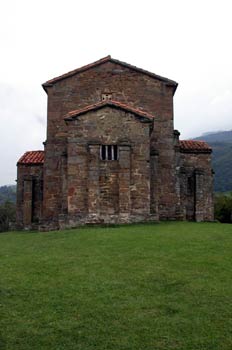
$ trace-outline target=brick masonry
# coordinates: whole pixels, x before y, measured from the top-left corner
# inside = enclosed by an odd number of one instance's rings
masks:
[[[47,132],[44,154],[44,163],[36,166],[18,163],[18,227],[29,227],[37,224],[41,230],[73,227],[89,223],[118,223],[168,219],[169,220],[213,220],[212,184],[213,180],[211,168],[211,150],[206,147],[203,152],[200,145],[197,151],[192,146],[186,151],[179,141],[177,132],[173,131],[173,98],[177,83],[107,57],[99,62],[60,77],[44,84],[48,97]],[[118,160],[102,160],[100,156],[101,145],[116,145],[118,150]],[[29,178],[34,179],[30,183]]]

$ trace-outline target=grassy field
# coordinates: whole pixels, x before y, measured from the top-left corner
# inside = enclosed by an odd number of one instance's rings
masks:
[[[135,225],[107,228],[85,228],[59,232],[41,233],[31,232],[25,233],[15,232],[0,234],[0,252],[1,256],[0,277],[0,349],[29,350],[64,350],[111,350],[162,350],[176,349],[181,350],[232,350],[232,225],[212,223],[162,223],[158,224]]]

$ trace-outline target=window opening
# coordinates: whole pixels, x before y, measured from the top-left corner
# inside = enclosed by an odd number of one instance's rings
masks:
[[[101,147],[101,158],[102,160],[106,160],[106,147],[107,146],[103,145]]]
[[[112,94],[110,93],[105,93],[103,94],[102,95],[102,101],[111,100],[112,100]]]
[[[102,145],[100,149],[100,158],[103,160],[118,160],[118,146],[116,145]]]
[[[106,148],[108,148],[108,155],[107,159],[110,160],[112,160],[112,154],[111,150],[112,146],[110,145]]]
[[[187,193],[188,195],[192,195],[194,192],[194,178],[191,176],[190,175],[187,179]]]
[[[117,160],[118,158],[118,150],[117,146],[114,146],[113,149],[113,159]]]

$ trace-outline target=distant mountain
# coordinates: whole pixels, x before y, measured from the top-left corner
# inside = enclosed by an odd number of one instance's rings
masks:
[[[213,168],[215,172],[215,191],[219,192],[223,192],[232,191],[232,130],[228,131],[221,131],[214,133],[206,133],[201,136],[193,139],[198,140],[203,140],[207,142],[211,146],[213,150],[212,158],[212,162]]]
[[[1,186],[0,189],[0,205],[8,201],[15,203],[16,201],[16,185],[8,185],[4,186]]]
[[[203,140],[209,143],[212,142],[217,142],[215,143],[221,142],[232,143],[232,130],[228,131],[219,131],[215,133],[216,132],[209,132],[205,133],[201,136],[193,139],[197,140]]]

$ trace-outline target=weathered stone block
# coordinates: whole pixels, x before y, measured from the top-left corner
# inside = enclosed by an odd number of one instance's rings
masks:
[[[18,164],[17,219],[20,227],[29,226],[36,220],[41,223],[41,230],[78,226],[87,223],[116,223],[146,221],[157,219],[213,220],[212,177],[210,161],[210,152],[192,151],[184,154],[179,141],[179,134],[173,130],[173,97],[177,84],[169,79],[163,78],[108,57],[96,63],[54,79],[43,85],[48,95],[47,140],[45,144],[44,161],[36,168],[33,163],[27,166]],[[106,146],[117,150],[115,154],[108,155],[103,160],[101,146]],[[33,178],[31,185],[24,183],[28,176]],[[197,174],[195,168],[201,168],[203,173]]]

